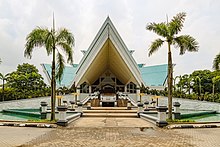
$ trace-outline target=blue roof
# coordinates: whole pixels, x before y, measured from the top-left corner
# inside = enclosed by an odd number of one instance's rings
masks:
[[[56,86],[59,87],[64,87],[62,86],[68,87],[70,86],[75,76],[76,71],[78,64],[74,64],[71,66],[65,66],[65,67],[62,78],[61,82],[57,81],[56,82]],[[51,79],[51,64],[42,64],[50,79]]]
[[[138,64],[139,70],[140,68],[141,75],[145,85],[148,86],[163,86],[165,81],[166,81],[167,75],[167,71],[168,65],[166,64],[151,66],[144,66],[144,64]],[[71,66],[65,66],[64,72],[63,73],[63,77],[60,83],[57,80],[57,87],[64,87],[62,86],[70,87],[73,80],[76,74],[76,69],[77,71],[78,64],[74,64]],[[51,79],[51,65],[49,64],[42,64],[50,79]]]
[[[167,72],[168,65],[167,64],[164,64],[160,65],[151,66],[141,67],[140,69],[142,78],[146,86],[163,86],[165,81],[166,81],[167,75],[168,75]]]

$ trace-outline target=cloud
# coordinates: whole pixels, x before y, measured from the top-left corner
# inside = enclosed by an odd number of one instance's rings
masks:
[[[150,32],[145,29],[147,23],[152,22],[166,22],[166,15],[168,15],[170,20],[176,13],[184,11],[187,12],[187,15],[182,34],[189,34],[196,38],[200,45],[199,52],[195,53],[187,53],[180,57],[178,50],[173,49],[173,62],[176,63],[175,71],[175,75],[189,73],[197,69],[211,69],[212,65],[212,61],[215,55],[220,52],[219,46],[220,34],[220,21],[219,17],[220,9],[220,1],[216,0],[205,0],[207,1],[195,0],[192,2],[171,0],[167,1],[155,0],[156,1],[142,0],[137,1],[135,0],[84,0],[79,1],[75,0],[46,0],[23,0],[21,1],[7,0],[8,1],[0,0],[0,7],[1,11],[0,16],[0,58],[4,61],[0,66],[0,72],[8,73],[16,69],[17,65],[26,62],[36,65],[43,75],[40,65],[42,63],[51,63],[51,57],[48,57],[43,49],[35,49],[32,60],[26,59],[23,55],[26,35],[37,26],[41,26],[52,27],[52,13],[55,12],[56,28],[63,27],[67,28],[74,34],[76,43],[74,50],[74,59],[75,63],[78,63],[82,57],[80,50],[84,50],[88,48],[105,19],[109,15],[122,38],[129,49],[135,49],[134,57],[138,63],[146,63],[146,65],[151,65],[167,63],[167,46],[165,45],[156,53],[150,57],[148,57],[148,49],[152,41],[158,37],[154,33]]]

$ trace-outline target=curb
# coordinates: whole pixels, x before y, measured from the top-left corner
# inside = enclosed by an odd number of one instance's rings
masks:
[[[53,124],[44,124],[30,123],[0,123],[0,126],[5,126],[20,127],[30,127],[45,128],[57,128],[57,125]]]
[[[207,124],[209,125],[181,125],[167,126],[167,129],[181,129],[196,128],[220,128],[220,126],[216,125],[211,125]]]

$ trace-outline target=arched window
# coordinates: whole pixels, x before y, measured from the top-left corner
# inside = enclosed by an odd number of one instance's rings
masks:
[[[84,83],[80,85],[80,93],[89,93],[89,86],[85,81]]]
[[[136,93],[136,85],[132,82],[130,82],[127,86],[127,92],[132,93]]]

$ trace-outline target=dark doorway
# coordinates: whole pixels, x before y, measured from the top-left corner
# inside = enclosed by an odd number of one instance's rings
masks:
[[[111,84],[107,84],[103,86],[102,89],[102,93],[115,93],[115,91],[114,86],[110,85]]]
[[[114,107],[114,102],[102,102],[102,107]]]

